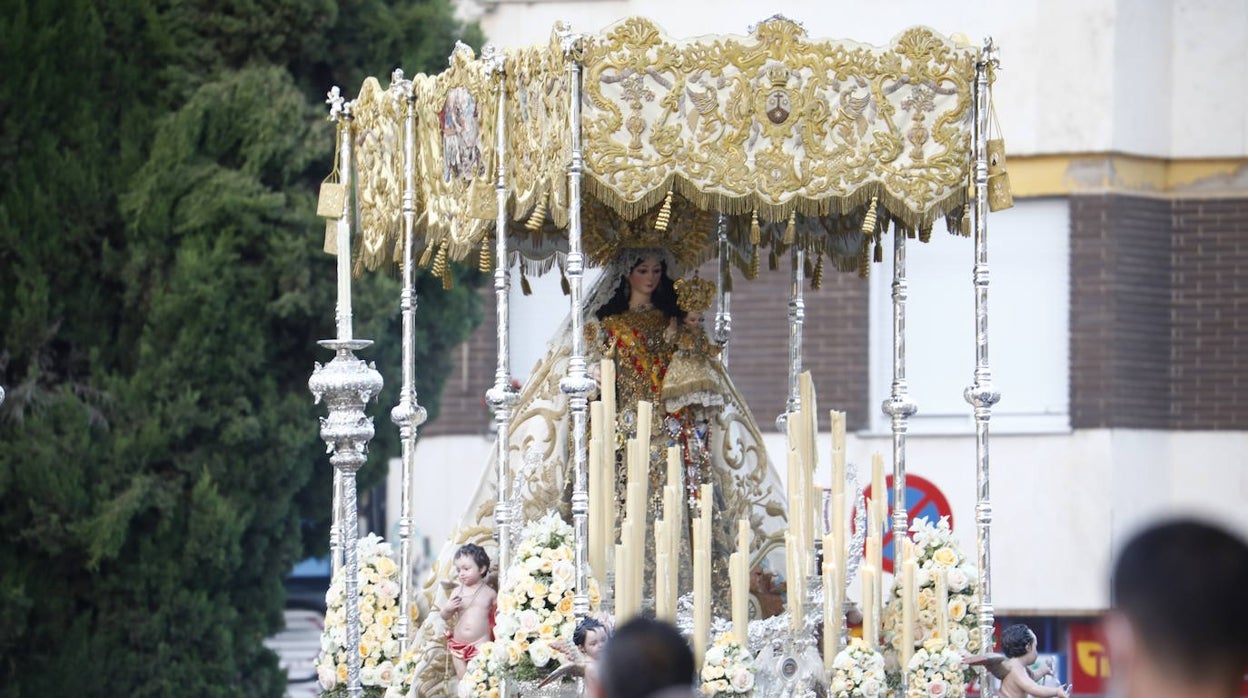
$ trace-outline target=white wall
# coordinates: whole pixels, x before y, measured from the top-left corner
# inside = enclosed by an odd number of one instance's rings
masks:
[[[576,31],[593,33],[624,17],[638,15],[654,19],[673,37],[745,32],[750,25],[776,12],[802,22],[813,37],[845,38],[881,45],[909,25],[923,24],[947,34],[963,33],[977,45],[991,35],[1001,48],[1002,67],[995,89],[995,100],[1011,154],[1124,152],[1157,157],[1227,157],[1248,155],[1248,96],[1235,86],[1248,69],[1248,4],[1238,0],[976,0],[954,3],[925,0],[888,0],[882,3],[781,0],[763,5],[747,0],[673,3],[661,0],[605,1],[601,0],[532,2],[460,0],[461,14],[479,20],[488,38],[506,47],[546,42],[555,20],[568,19]]]

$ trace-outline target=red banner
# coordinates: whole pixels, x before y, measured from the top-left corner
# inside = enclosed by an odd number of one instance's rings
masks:
[[[1110,668],[1107,647],[1101,625],[1099,620],[1085,621],[1072,621],[1068,622],[1069,634],[1069,664],[1073,694],[1106,694]]]

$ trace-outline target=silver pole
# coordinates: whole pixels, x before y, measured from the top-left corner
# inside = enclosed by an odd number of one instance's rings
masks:
[[[496,81],[497,114],[496,119],[496,262],[494,270],[494,286],[496,297],[496,331],[497,349],[495,383],[486,393],[486,400],[493,410],[496,434],[497,488],[495,516],[498,553],[497,568],[501,588],[511,560],[511,512],[509,454],[509,428],[512,408],[519,397],[512,386],[509,364],[509,302],[510,278],[508,265],[507,228],[507,189],[504,69],[505,58],[503,52],[492,45],[486,45],[482,57]]]
[[[908,296],[908,286],[906,274],[906,232],[894,229],[894,240],[892,296],[893,314],[893,379],[889,398],[882,403],[881,409],[891,420],[893,447],[893,505],[892,522],[894,574],[898,573],[902,559],[902,544],[908,533],[908,514],[906,508],[906,437],[908,429],[908,418],[917,412],[917,404],[909,397],[906,373],[906,303]]]
[[[350,698],[361,697],[359,642],[360,634],[357,569],[358,514],[355,474],[367,459],[367,444],[374,434],[373,420],[364,413],[364,405],[379,393],[383,384],[381,376],[372,365],[355,358],[353,351],[371,345],[371,340],[354,340],[351,334],[350,283],[350,233],[356,222],[357,210],[356,182],[352,142],[350,104],[338,103],[333,111],[339,120],[341,170],[348,183],[347,209],[338,224],[337,268],[338,280],[338,339],[319,341],[320,346],[335,350],[335,358],[323,366],[317,363],[308,384],[316,402],[324,400],[328,408],[328,416],[320,420],[320,434],[331,454],[330,462],[341,476],[341,502],[335,502],[335,508],[343,512],[342,533],[346,621],[347,687]]]
[[[416,304],[414,285],[415,203],[416,191],[415,168],[415,127],[416,117],[414,87],[410,80],[404,80],[402,70],[395,70],[392,78],[406,102],[403,136],[404,170],[404,186],[402,198],[403,232],[403,283],[400,302],[402,321],[402,385],[399,404],[391,410],[391,420],[399,428],[401,441],[401,505],[399,523],[400,549],[400,615],[397,628],[402,653],[408,648],[410,633],[414,524],[412,514],[412,485],[414,476],[417,429],[427,418],[426,410],[418,402],[415,388],[414,319]]]
[[[981,637],[980,652],[987,652],[991,647],[994,612],[991,597],[991,582],[990,527],[992,516],[990,499],[989,427],[992,406],[999,401],[1000,395],[992,382],[988,349],[988,297],[989,271],[987,257],[987,215],[988,211],[986,142],[989,116],[988,88],[989,70],[998,64],[995,44],[987,38],[976,66],[973,143],[975,198],[973,209],[975,260],[973,275],[975,298],[976,360],[973,384],[965,389],[964,397],[973,407],[976,432],[977,495],[976,516],[980,604],[979,621]]]
[[[789,350],[788,395],[785,413],[777,417],[776,423],[779,431],[786,432],[787,415],[796,412],[800,407],[799,377],[803,363],[802,349],[804,320],[804,253],[796,243],[791,247],[791,259],[792,265],[788,316],[789,322]]]
[[[587,538],[588,503],[586,434],[587,398],[596,386],[586,371],[582,289],[584,260],[581,248],[581,182],[583,167],[581,136],[581,35],[563,33],[562,46],[569,60],[570,108],[572,154],[569,169],[569,248],[566,273],[570,286],[572,325],[572,344],[567,375],[560,382],[560,388],[568,396],[572,419],[572,450],[574,473],[572,508],[575,544],[576,590],[574,598],[574,611],[579,618],[589,613],[589,607],[586,568],[588,563]]]
[[[728,288],[731,271],[729,256],[730,252],[727,230],[728,224],[727,214],[720,213],[717,226],[718,252],[717,310],[715,318],[714,329],[715,340],[721,347],[720,358],[723,365],[726,369],[729,364],[729,348],[728,344],[731,333],[731,297],[732,293]]]

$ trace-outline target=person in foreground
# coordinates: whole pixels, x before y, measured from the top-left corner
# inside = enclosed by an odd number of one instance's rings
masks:
[[[688,644],[673,625],[665,622],[643,618],[637,618],[624,624],[611,636],[604,649],[598,668],[598,679],[589,682],[589,694],[591,698],[650,698],[660,695],[667,697],[693,696],[695,671],[693,654]]]
[[[1243,539],[1220,527],[1195,520],[1183,519],[1160,522],[1139,532],[1126,543],[1115,564],[1111,583],[1112,607],[1104,620],[1115,693],[1130,698],[1229,698],[1238,696],[1248,665],[1248,546]]]

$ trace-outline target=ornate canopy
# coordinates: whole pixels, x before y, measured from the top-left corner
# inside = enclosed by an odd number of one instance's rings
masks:
[[[718,214],[724,214],[734,263],[750,271],[763,247],[775,253],[798,244],[813,261],[828,257],[839,270],[858,270],[887,227],[926,237],[940,217],[956,232],[970,191],[973,80],[978,52],[923,27],[908,28],[885,47],[809,38],[801,26],[779,16],[756,25],[749,35],[672,39],[648,19],[627,18],[598,35],[571,35],[558,25],[546,45],[503,51],[490,50],[479,60],[467,46],[457,46],[446,72],[393,81],[388,89],[368,78],[352,106],[361,234],[356,267],[375,268],[400,257],[404,165],[402,134],[409,88],[415,113],[416,241],[425,265],[435,258],[465,259],[489,243],[496,225],[499,159],[503,164],[510,250],[531,274],[547,270],[566,249],[569,212],[567,172],[572,153],[570,62],[582,65],[580,134],[584,161],[583,231],[590,259],[619,231],[641,224],[680,239],[701,261],[714,256]]]

